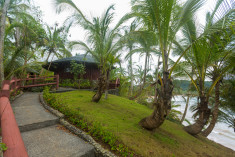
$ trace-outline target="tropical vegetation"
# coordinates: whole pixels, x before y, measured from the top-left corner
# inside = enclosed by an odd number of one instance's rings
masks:
[[[79,5],[72,0],[54,0],[58,16],[69,10],[68,18],[62,23],[56,23],[52,26],[43,22],[42,12],[39,7],[35,7],[29,0],[1,0],[0,5],[0,88],[3,80],[9,80],[15,77],[20,78],[26,78],[27,74],[32,72],[42,76],[52,74],[48,72],[52,60],[69,57],[76,51],[92,56],[98,64],[99,76],[95,88],[95,93],[83,91],[67,93],[66,106],[59,108],[58,104],[49,103],[57,109],[67,113],[70,121],[81,128],[84,123],[93,123],[94,118],[99,120],[98,130],[84,126],[90,133],[101,137],[104,142],[109,144],[112,149],[118,150],[120,154],[128,155],[137,153],[146,156],[153,154],[159,155],[158,149],[162,151],[163,147],[152,147],[162,143],[167,149],[166,155],[183,155],[181,151],[189,151],[182,148],[182,144],[187,147],[193,140],[196,147],[203,143],[210,148],[210,152],[204,151],[213,156],[212,148],[204,138],[200,139],[201,135],[207,137],[213,130],[217,122],[224,122],[234,129],[234,101],[235,49],[235,4],[234,0],[216,0],[212,10],[207,10],[204,23],[199,24],[198,12],[205,4],[207,0],[131,0],[131,11],[114,23],[115,13],[115,5],[110,5],[101,16],[87,16],[81,9]],[[73,80],[64,80],[60,82],[61,86],[84,88],[88,87],[93,83],[83,79],[86,66],[71,61],[71,72],[75,76]],[[193,107],[193,123],[183,127],[189,106],[190,98],[197,98],[197,102]],[[120,78],[119,97],[108,95],[110,80]],[[81,29],[87,33],[84,41],[68,40],[72,29]],[[174,109],[180,105],[171,103],[175,95],[182,95],[186,105],[183,114]],[[136,149],[140,143],[135,143],[134,138],[146,143],[145,139],[149,139],[150,145],[141,145],[142,150]],[[42,70],[42,64],[49,64],[49,68]],[[136,63],[136,58],[143,60],[143,64]],[[87,121],[81,121],[81,112]],[[197,154],[197,149],[187,153]],[[122,131],[123,135],[119,136],[118,132]],[[56,95],[49,95],[54,97],[57,103]],[[80,106],[79,112],[74,111]],[[70,103],[77,104],[71,107]],[[107,122],[107,127],[102,125]],[[113,141],[112,138],[116,139],[118,137],[117,141]],[[105,100],[101,99],[104,94]],[[172,148],[175,154],[171,152]],[[89,97],[92,102],[88,101]]]

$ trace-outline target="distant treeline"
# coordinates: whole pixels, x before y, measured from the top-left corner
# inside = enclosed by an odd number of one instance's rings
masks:
[[[177,86],[179,88],[180,86],[181,90],[185,91],[188,90],[189,85],[191,81],[187,80],[174,80],[173,82],[176,88]],[[212,82],[208,81],[205,81],[205,87],[208,88],[211,86]]]

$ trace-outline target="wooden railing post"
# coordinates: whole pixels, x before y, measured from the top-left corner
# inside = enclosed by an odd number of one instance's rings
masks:
[[[36,74],[34,74],[34,75],[33,79],[34,77],[33,82],[33,86],[35,84],[36,76]]]
[[[59,75],[56,75],[56,88],[58,91],[59,87]]]

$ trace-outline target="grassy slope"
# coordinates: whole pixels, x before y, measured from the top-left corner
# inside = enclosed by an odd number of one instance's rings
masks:
[[[102,123],[106,128],[112,132],[127,146],[139,154],[143,156],[187,156],[211,156],[215,157],[216,156],[220,157],[224,156],[228,157],[231,156],[235,156],[234,151],[228,149],[205,138],[200,137],[194,138],[196,137],[191,136],[184,131],[182,126],[176,124],[166,120],[160,128],[153,132],[146,131],[139,126],[138,123],[142,118],[151,114],[152,110],[144,106],[127,99],[121,97],[110,95],[108,100],[102,99],[99,103],[95,103],[91,102],[91,98],[94,93],[87,91],[72,91],[74,92],[61,93],[61,95],[72,110],[80,109],[82,113],[88,121],[97,121]]]

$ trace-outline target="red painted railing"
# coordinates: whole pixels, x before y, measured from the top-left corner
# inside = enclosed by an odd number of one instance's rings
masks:
[[[0,97],[0,109],[1,123],[2,139],[3,143],[5,143],[7,147],[7,150],[3,152],[4,157],[28,157],[28,155],[21,136],[20,131],[16,122],[13,111],[10,104],[8,97],[7,97],[3,96],[5,97]]]
[[[1,130],[3,143],[5,143],[7,147],[7,150],[3,152],[4,157],[28,157],[28,155],[22,138],[15,118],[9,99],[11,91],[12,92],[14,92],[21,88],[36,87],[41,86],[52,85],[56,85],[57,90],[59,86],[59,75],[56,75],[52,77],[37,77],[35,76],[31,79],[29,75],[26,79],[17,79],[15,78],[11,80],[7,80],[3,81],[2,85],[2,89],[0,91],[0,104]]]
[[[14,156],[21,157],[28,157],[28,155],[21,136],[20,131],[16,122],[12,108],[10,104],[9,98],[10,92],[10,87],[11,81],[4,81],[2,86],[2,90],[0,92],[0,107],[1,125],[1,129],[2,139],[3,143],[5,143],[7,147],[7,150],[3,152],[4,157],[16,157]]]

